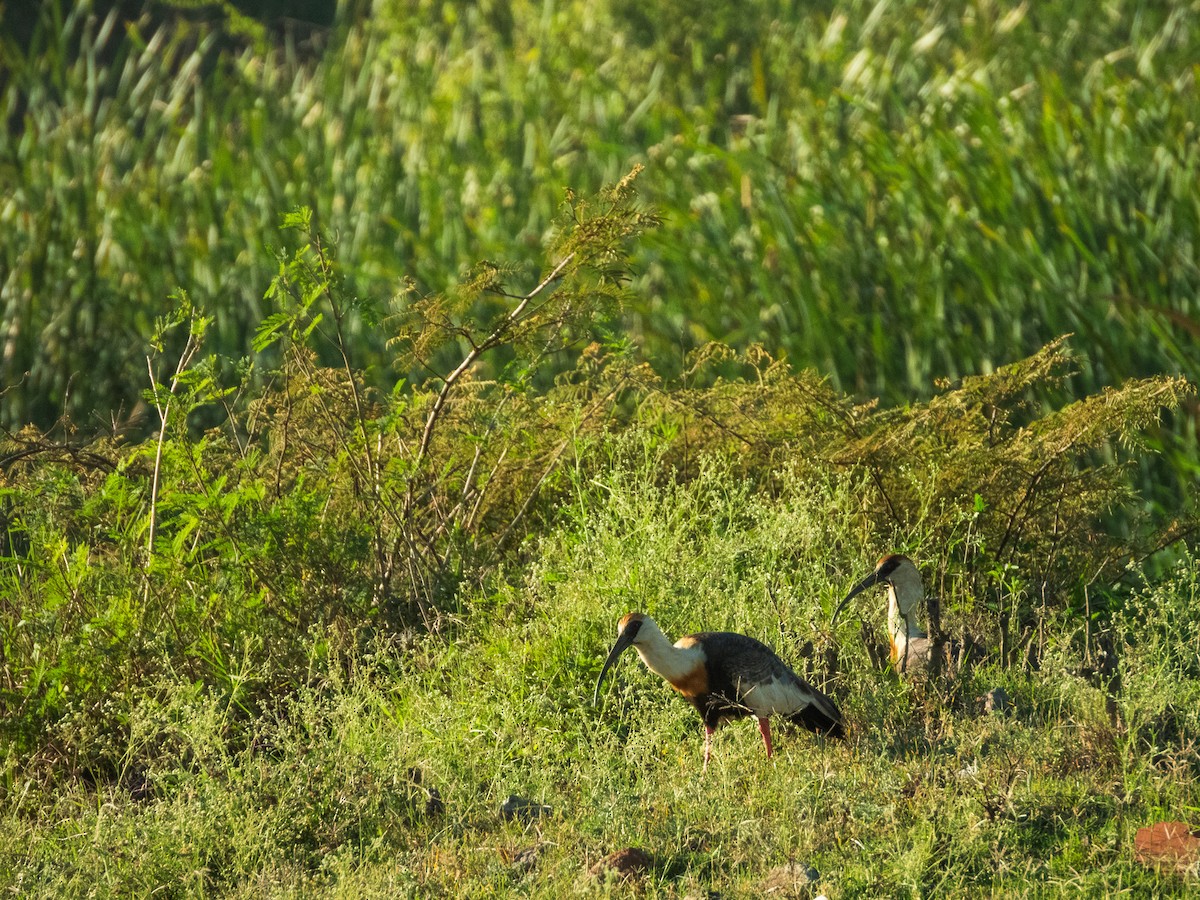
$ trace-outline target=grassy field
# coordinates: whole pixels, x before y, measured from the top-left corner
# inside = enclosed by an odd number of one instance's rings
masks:
[[[1102,512],[1126,491],[1123,466],[1097,463],[1089,448],[1133,442],[1145,422],[1191,395],[1187,384],[1166,379],[1137,382],[1030,420],[1024,398],[1070,360],[1060,345],[902,410],[854,406],[819,380],[761,358],[703,388],[659,384],[613,393],[646,371],[628,360],[583,358],[576,376],[546,397],[499,384],[467,386],[439,407],[434,395],[394,397],[354,419],[354,371],[312,370],[304,316],[295,309],[276,391],[243,397],[226,429],[190,438],[183,412],[216,390],[205,371],[186,368],[152,397],[167,423],[162,441],[72,448],[27,432],[8,442],[3,607],[5,730],[0,828],[0,887],[20,896],[564,896],[627,892],[590,871],[612,852],[633,846],[649,855],[638,891],[659,897],[854,896],[1187,896],[1195,875],[1144,868],[1132,855],[1136,829],[1164,820],[1194,820],[1200,807],[1200,621],[1196,559],[1181,545],[1154,570],[1138,565],[1143,539],[1101,535]],[[701,732],[693,712],[629,656],[593,707],[590,694],[619,616],[636,608],[652,613],[672,634],[723,628],[760,636],[838,700],[849,722],[845,742],[777,733],[778,755],[768,762],[750,724],[718,732],[713,766],[701,773]],[[910,685],[871,661],[884,624],[878,593],[832,633],[832,605],[888,549],[916,556],[951,635],[967,628],[988,650],[978,667]],[[607,228],[585,217],[565,241],[583,255]],[[557,290],[577,301],[595,287],[586,268],[570,272]],[[985,713],[982,698],[998,687],[1012,700],[1007,711]],[[521,540],[506,551],[503,527],[517,507]],[[599,215],[608,224],[625,222],[627,195]]]
[[[1103,692],[1084,676],[1077,620],[1054,624],[1038,671],[989,664],[935,688],[917,689],[870,665],[855,627],[842,630],[839,674],[828,682],[851,722],[848,740],[822,745],[807,733],[777,735],[777,756],[768,762],[751,723],[718,731],[713,765],[701,775],[701,732],[695,714],[629,654],[594,709],[590,691],[619,614],[634,608],[650,611],[673,633],[723,626],[758,635],[803,669],[801,643],[829,644],[829,606],[871,563],[857,545],[830,554],[827,511],[854,496],[849,485],[832,498],[787,475],[769,503],[722,466],[707,467],[692,484],[663,488],[654,458],[579,487],[572,521],[546,537],[526,575],[488,597],[468,597],[437,633],[385,638],[359,652],[313,662],[310,684],[268,702],[251,722],[219,690],[168,674],[108,699],[103,719],[122,722],[111,775],[95,783],[63,759],[52,774],[9,752],[5,766],[0,865],[5,890],[21,896],[537,896],[626,894],[587,873],[592,864],[621,847],[642,847],[653,860],[640,885],[651,897],[757,897],[782,882],[785,896],[1185,896],[1196,887],[1176,874],[1157,875],[1132,861],[1133,831],[1156,820],[1196,819],[1200,801],[1195,739],[1200,730],[1200,621],[1195,560],[1187,559],[1161,586],[1136,593],[1113,629],[1122,653],[1122,690],[1110,719]],[[58,747],[94,753],[100,736],[76,733],[92,716],[57,723]],[[548,807],[543,816],[508,820],[500,807],[511,794]],[[975,697],[1002,686],[1014,702],[1006,714],[983,714]],[[820,875],[811,889],[771,872],[792,862]],[[861,618],[879,634],[882,597]]]
[[[1137,829],[1168,820],[1200,825],[1200,607],[1194,488],[1197,297],[1196,5],[927,3],[747,4],[699,18],[678,2],[613,3],[379,4],[370,22],[344,22],[307,44],[196,21],[158,31],[75,4],[22,48],[3,42],[0,303],[0,893],[23,897],[733,897],[1190,896],[1200,872],[1147,867],[1133,853]],[[592,689],[622,613],[650,612],[671,636],[726,628],[759,637],[838,701],[848,720],[845,742],[779,730],[771,761],[751,723],[720,730],[706,774],[697,715],[628,653],[593,706]],[[834,629],[831,610],[884,552],[917,560],[943,630],[973,635],[986,652],[976,666],[912,684],[878,662],[885,598],[868,593]],[[632,846],[649,856],[633,887],[591,872],[609,854]],[[1011,699],[1000,713],[983,708],[995,688]]]

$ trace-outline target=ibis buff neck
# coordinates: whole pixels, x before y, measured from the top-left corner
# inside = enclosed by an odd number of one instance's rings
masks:
[[[637,613],[631,613],[622,619],[618,627],[618,638],[603,666],[597,682],[593,702],[598,704],[600,687],[608,670],[616,661],[624,649],[633,645],[646,666],[672,684],[675,688],[688,694],[701,692],[705,659],[703,651],[693,637],[685,637],[673,645],[650,617]]]
[[[632,646],[649,669],[674,685],[684,682],[704,660],[704,654],[691,638],[685,637],[673,645],[652,619],[645,617]]]
[[[912,565],[902,565],[892,574],[888,583],[888,599],[887,622],[894,660],[905,656],[908,643],[911,639],[928,637],[926,631],[920,626],[919,607],[924,598],[923,584],[918,571]]]
[[[883,583],[888,586],[887,624],[893,662],[907,658],[910,642],[927,636],[919,621],[919,609],[925,595],[920,573],[909,558],[894,553],[881,559],[873,572],[857,584],[838,605],[833,614],[834,624],[841,611],[851,599],[870,587]]]

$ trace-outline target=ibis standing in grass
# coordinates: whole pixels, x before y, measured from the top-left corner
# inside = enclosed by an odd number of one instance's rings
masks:
[[[618,623],[618,637],[603,666],[596,685],[594,703],[598,703],[603,677],[625,649],[632,645],[648,668],[665,679],[697,708],[705,728],[704,767],[706,771],[711,754],[711,736],[722,722],[755,715],[768,757],[773,756],[769,717],[775,715],[819,734],[840,738],[845,735],[841,713],[831,699],[798,676],[768,647],[751,637],[729,632],[705,632],[689,635],[672,644],[650,617],[638,612],[626,614]]]
[[[925,598],[922,578],[914,563],[905,555],[891,554],[880,559],[873,572],[856,584],[835,609],[832,620],[835,625],[838,616],[849,601],[860,593],[876,585],[885,584],[888,590],[887,623],[891,662],[898,673],[908,676],[926,674],[936,645],[920,622],[920,608]],[[976,649],[959,642],[944,642],[941,649],[946,655],[944,662],[960,661],[966,652],[972,652]]]

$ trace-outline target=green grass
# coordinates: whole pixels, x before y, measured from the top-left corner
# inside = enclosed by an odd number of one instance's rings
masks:
[[[752,725],[742,722],[718,731],[709,773],[701,775],[702,732],[694,712],[629,654],[592,708],[590,693],[620,613],[648,609],[675,636],[702,627],[739,629],[767,640],[799,666],[803,641],[828,642],[827,609],[864,558],[859,547],[828,553],[831,523],[821,510],[842,501],[784,478],[786,503],[758,504],[748,482],[717,466],[688,484],[658,487],[655,466],[645,464],[578,487],[575,518],[545,537],[529,574],[490,596],[463,598],[470,616],[450,617],[438,633],[379,642],[331,660],[318,681],[270,704],[250,723],[220,693],[167,677],[114,702],[112,713],[128,722],[117,771],[97,783],[40,753],[34,766],[8,753],[0,825],[0,886],[23,896],[123,896],[163,892],[175,896],[521,896],[608,895],[585,871],[610,851],[636,845],[653,854],[644,896],[759,896],[769,870],[794,860],[817,868],[827,897],[1186,895],[1185,881],[1145,870],[1131,859],[1133,832],[1159,819],[1195,819],[1200,793],[1194,743],[1200,735],[1194,560],[1164,583],[1135,595],[1129,618],[1116,631],[1125,676],[1116,724],[1106,714],[1103,694],[1079,676],[1078,623],[1060,623],[1039,672],[984,666],[943,690],[917,688],[871,668],[855,629],[845,629],[835,690],[851,724],[849,740],[821,745],[808,733],[780,733],[770,762]],[[548,805],[553,812],[530,823],[503,820],[498,808],[510,793]],[[999,684],[1015,699],[1012,715],[981,716],[969,699]],[[1142,725],[1159,719],[1167,697],[1174,710],[1174,732],[1158,734]],[[787,577],[778,609],[763,589],[764,580]],[[518,853],[536,847],[536,861],[528,871],[512,863]],[[428,788],[438,791],[445,810],[427,812]],[[786,572],[765,547],[790,554]]]
[[[1184,892],[1187,885],[1134,864],[1130,844],[1137,827],[1197,810],[1200,685],[1196,557],[1180,545],[1177,567],[1155,577],[1113,562],[1139,553],[1140,539],[1095,530],[1110,506],[1135,499],[1118,466],[1091,458],[1118,439],[1135,444],[1144,426],[1191,394],[1184,382],[1141,380],[1030,420],[1025,398],[1052,383],[1069,358],[1061,344],[899,410],[855,406],[807,372],[713,348],[711,366],[697,364],[685,388],[659,381],[619,352],[589,347],[574,375],[543,395],[517,380],[430,392],[402,392],[358,406],[359,373],[314,367],[308,325],[322,312],[336,320],[344,298],[310,249],[294,258],[277,284],[281,310],[259,333],[279,336],[283,361],[268,392],[218,381],[214,362],[186,363],[149,398],[166,423],[160,440],[72,447],[28,431],[4,444],[0,618],[4,712],[0,798],[0,888],[25,896],[557,895],[611,891],[585,874],[593,863],[622,846],[640,846],[655,860],[644,889],[650,896],[760,896],[773,870],[788,863],[817,867],[827,896]],[[808,734],[779,734],[779,758],[767,762],[752,725],[720,731],[710,772],[701,776],[701,731],[694,712],[628,655],[593,707],[592,690],[619,616],[636,608],[653,614],[671,635],[725,628],[762,637],[836,698],[849,719],[849,740],[822,745]],[[863,625],[829,632],[834,603],[888,549],[913,553],[941,600],[944,628],[971,627],[991,652],[988,663],[942,684],[914,687],[874,668],[864,641],[881,637],[882,598],[857,606]],[[606,305],[606,280],[582,263],[500,344],[536,368],[544,333]],[[629,194],[619,192],[560,239],[607,268],[633,225]],[[1114,721],[1090,670],[1102,645],[1118,652],[1122,683]],[[226,426],[192,439],[186,414],[228,400]],[[551,808],[535,822],[505,821],[499,806],[512,793]],[[981,717],[976,698],[999,685],[1016,701],[1011,717]],[[159,329],[183,328],[203,344],[204,319],[181,316]],[[439,332],[424,328],[414,352],[436,352]],[[1114,581],[1095,587],[1083,580],[1098,570]],[[422,305],[431,318],[454,299]],[[515,521],[520,541],[502,542]]]

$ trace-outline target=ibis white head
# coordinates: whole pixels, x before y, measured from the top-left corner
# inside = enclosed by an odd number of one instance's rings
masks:
[[[672,647],[669,641],[651,617],[639,612],[631,612],[620,618],[618,625],[618,638],[609,653],[596,684],[594,696],[594,705],[598,704],[600,688],[605,675],[624,650],[631,646],[635,648],[646,664],[654,671],[669,678],[668,670],[673,669]]]
[[[836,625],[837,617],[850,600],[863,591],[878,584],[887,584],[889,594],[888,617],[889,632],[893,634],[899,632],[909,637],[924,636],[917,621],[920,602],[924,599],[923,581],[915,565],[908,557],[898,554],[891,554],[880,559],[873,572],[853,587],[835,610],[832,621]]]

